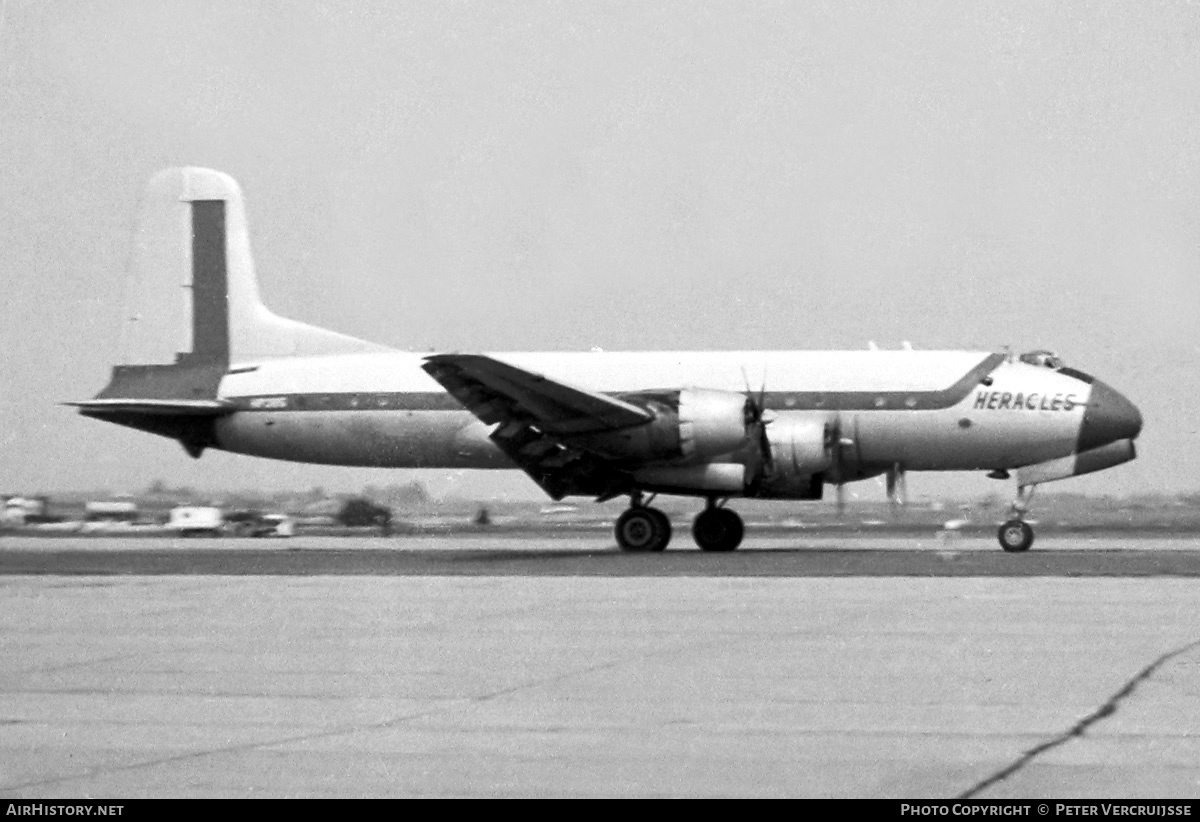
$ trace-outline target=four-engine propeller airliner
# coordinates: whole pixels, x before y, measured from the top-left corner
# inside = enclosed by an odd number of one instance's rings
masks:
[[[656,494],[687,495],[706,501],[691,531],[703,551],[733,551],[743,539],[743,521],[726,503],[740,497],[792,500],[821,500],[825,488],[884,474],[895,495],[906,471],[985,471],[998,478],[1017,477],[1013,517],[1000,528],[999,541],[1006,551],[1025,551],[1033,544],[1033,530],[1023,518],[1029,495],[1038,484],[1104,469],[1133,459],[1142,419],[1136,407],[1108,385],[1040,350],[1027,355],[964,351],[837,351],[450,353],[427,355],[399,351],[278,316],[264,306],[258,293],[241,190],[231,177],[208,169],[184,168],[162,171],[151,180],[137,239],[148,276],[175,283],[191,306],[190,347],[169,363],[118,365],[96,399],[74,403],[82,414],[177,440],[195,458],[209,448],[274,459],[339,465],[408,468],[521,468],[550,496],[630,497],[630,506],[615,522],[616,543],[625,551],[663,551],[672,536],[670,520],[650,503]]]

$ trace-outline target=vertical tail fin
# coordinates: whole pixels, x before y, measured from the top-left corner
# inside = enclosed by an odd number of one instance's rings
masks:
[[[170,281],[181,274],[186,299],[190,304],[191,357],[221,360],[236,364],[271,358],[388,350],[382,346],[278,316],[267,309],[261,300],[251,251],[243,195],[234,178],[214,170],[192,167],[168,169],[156,175],[149,183],[138,238],[142,280]]]
[[[372,343],[274,315],[261,301],[251,254],[242,194],[236,182],[226,174],[202,168],[174,168],[155,174],[146,189],[135,239],[122,340],[122,357],[127,364],[115,365],[109,384],[93,400],[71,403],[88,416],[179,440],[191,456],[199,457],[207,447],[218,446],[215,420],[233,409],[218,398],[221,381],[233,366],[274,358],[390,350]],[[182,316],[170,309],[182,306]]]
[[[214,399],[220,379],[232,366],[274,358],[389,350],[379,345],[275,315],[261,301],[251,251],[242,193],[234,178],[211,169],[170,168],[152,177],[143,200],[130,273],[133,287],[123,330],[122,355],[130,365],[117,366],[101,398]],[[183,317],[170,308],[182,305]]]

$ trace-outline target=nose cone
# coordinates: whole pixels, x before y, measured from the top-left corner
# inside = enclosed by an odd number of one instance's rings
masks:
[[[1092,385],[1091,393],[1080,430],[1077,451],[1082,452],[1119,440],[1136,438],[1140,432],[1143,422],[1140,412],[1129,400],[1097,379]]]

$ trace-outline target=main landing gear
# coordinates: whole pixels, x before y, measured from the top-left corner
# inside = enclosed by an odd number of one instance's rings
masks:
[[[697,515],[693,523],[692,533],[695,541],[702,551],[719,552],[727,552],[735,550],[742,540],[744,533],[744,525],[739,515],[733,510],[716,505],[714,500],[710,499],[704,511]]]
[[[643,506],[636,495],[632,507],[625,511],[618,519],[615,526],[615,536],[621,550],[628,552],[659,552],[665,549],[671,537],[671,524],[666,515],[658,509]]]
[[[1034,539],[1034,533],[1032,527],[1023,519],[1028,510],[1028,505],[1034,493],[1036,485],[1026,485],[1018,487],[1018,494],[1011,507],[1012,518],[1003,524],[998,531],[998,539],[1003,550],[1007,552],[1026,552],[1032,546]]]
[[[662,511],[644,505],[640,491],[631,495],[631,507],[618,518],[615,527],[615,535],[619,547],[625,552],[655,552],[664,550],[669,542],[672,532],[670,521]],[[693,538],[702,551],[726,552],[735,550],[742,540],[744,533],[743,521],[737,513],[718,504],[715,499],[710,499],[705,509],[694,520],[692,530]]]

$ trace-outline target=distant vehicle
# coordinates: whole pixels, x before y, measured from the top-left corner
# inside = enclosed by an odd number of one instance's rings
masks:
[[[279,537],[284,538],[293,536],[295,532],[295,521],[289,516],[282,514],[266,514],[261,517],[258,528],[251,535],[257,537]]]
[[[223,532],[224,519],[220,508],[200,506],[181,506],[171,510],[166,527],[182,536],[200,535],[217,536]]]
[[[267,514],[254,510],[239,510],[228,514],[225,518],[226,529],[237,536],[248,537],[292,537],[295,532],[295,521],[288,515],[275,513]]]
[[[44,521],[46,512],[46,499],[42,497],[29,497],[14,496],[5,498],[3,509],[0,515],[0,524],[12,526],[19,526],[34,522]]]
[[[136,503],[129,501],[90,501],[85,504],[85,522],[90,523],[112,522],[129,523],[135,522],[139,515]]]
[[[3,509],[0,513],[0,526],[20,526],[25,524],[25,511],[23,506],[10,500],[6,502]]]
[[[249,509],[242,509],[227,513],[224,517],[225,530],[235,536],[250,536],[256,527],[262,515],[260,511]]]
[[[90,501],[85,504],[84,520],[79,530],[84,533],[107,532],[125,532],[144,526],[139,523],[140,515],[135,503],[131,501]]]

